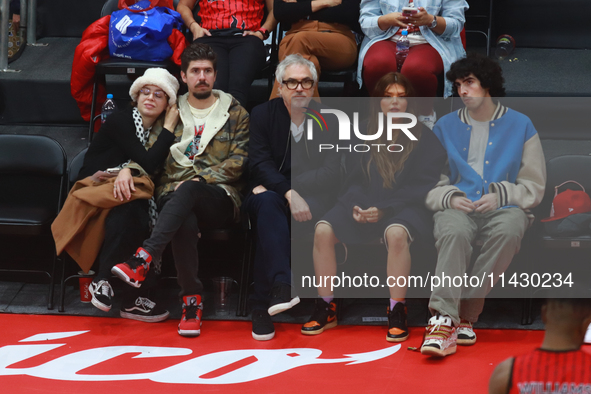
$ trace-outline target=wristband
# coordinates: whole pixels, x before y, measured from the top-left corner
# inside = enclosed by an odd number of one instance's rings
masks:
[[[263,39],[265,40],[269,37],[270,33],[266,28],[262,27],[258,29],[257,32],[259,32],[263,35]]]

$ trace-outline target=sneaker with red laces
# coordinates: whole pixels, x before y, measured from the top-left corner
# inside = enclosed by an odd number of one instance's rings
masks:
[[[476,341],[477,338],[474,332],[472,324],[469,320],[461,319],[460,325],[457,329],[457,344],[466,346],[473,345]]]
[[[144,249],[140,247],[134,256],[133,256],[125,262],[115,265],[110,272],[128,284],[134,287],[139,288],[145,279],[148,273],[152,259],[152,256]]]
[[[200,331],[203,307],[200,295],[189,295],[183,297],[183,307],[181,320],[178,326],[178,331],[179,335],[189,337],[200,336]]]
[[[421,348],[421,353],[425,355],[441,357],[453,354],[456,352],[457,335],[451,319],[449,316],[442,316],[438,314],[438,315],[431,317],[425,331],[424,341]]]

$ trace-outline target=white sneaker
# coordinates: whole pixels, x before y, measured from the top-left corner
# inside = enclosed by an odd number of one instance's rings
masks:
[[[434,112],[433,110],[432,114],[428,115],[419,115],[418,117],[418,121],[422,123],[431,130],[432,130],[435,124],[437,119],[435,110]]]
[[[456,331],[457,335],[457,344],[466,346],[473,345],[476,341],[476,334],[474,333],[472,323],[462,318],[460,324]]]
[[[92,282],[89,285],[89,291],[92,296],[91,303],[96,307],[101,310],[107,312],[111,310],[112,304],[112,297],[115,295],[108,281],[106,280],[100,280],[98,283]]]
[[[450,317],[448,316],[443,316],[437,315],[430,318],[425,334],[424,341],[421,348],[421,354],[442,357],[456,353],[457,334]]]

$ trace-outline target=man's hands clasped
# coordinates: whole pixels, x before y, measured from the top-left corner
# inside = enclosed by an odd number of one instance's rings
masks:
[[[452,197],[450,202],[451,208],[467,213],[476,212],[480,213],[484,213],[498,209],[497,193],[490,193],[485,195],[480,199],[474,202],[465,197],[461,196],[456,196]]]

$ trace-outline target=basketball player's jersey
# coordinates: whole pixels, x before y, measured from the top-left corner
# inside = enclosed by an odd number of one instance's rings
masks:
[[[551,351],[536,349],[530,353],[515,357],[513,361],[509,393],[550,394],[591,393],[591,355],[581,350],[565,351]]]
[[[262,0],[199,0],[199,8],[198,15],[201,20],[200,25],[204,28],[211,30],[235,28],[241,30],[248,30],[255,31],[260,28],[264,13],[265,2]]]

